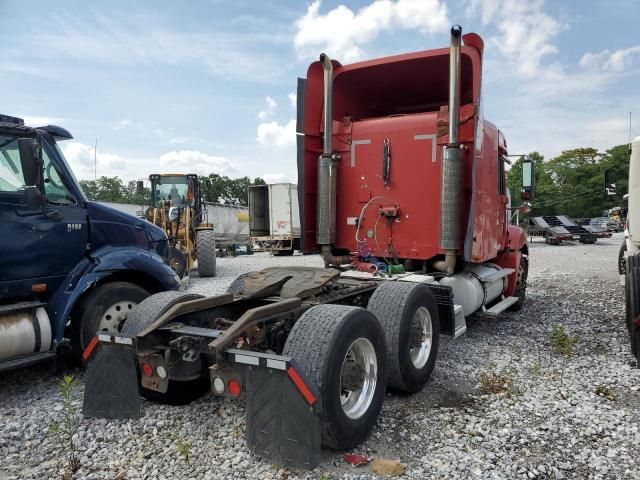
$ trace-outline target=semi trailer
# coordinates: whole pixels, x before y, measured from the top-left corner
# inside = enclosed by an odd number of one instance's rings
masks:
[[[247,444],[253,452],[276,463],[313,469],[320,461],[320,445],[341,450],[352,449],[365,440],[377,421],[387,388],[403,392],[418,392],[427,385],[437,358],[440,335],[460,336],[466,329],[466,317],[476,315],[496,316],[508,308],[519,309],[524,303],[528,268],[528,247],[524,231],[508,222],[505,168],[507,145],[502,132],[482,116],[481,100],[483,40],[474,33],[463,36],[460,26],[452,27],[449,47],[343,65],[324,54],[309,67],[306,78],[298,80],[298,162],[303,252],[321,254],[325,268],[275,267],[239,276],[222,296],[206,297],[189,293],[166,292],[149,297],[132,311],[120,334],[99,334],[85,356],[89,361],[83,408],[85,415],[118,418],[140,415],[140,397],[164,403],[184,403],[209,390],[215,396],[246,401]],[[531,161],[523,162],[522,199],[532,199],[535,178]]]
[[[248,191],[251,244],[258,245],[268,250],[275,256],[292,255],[294,251],[300,249],[300,238],[301,232],[297,185],[289,183],[250,186]]]
[[[19,118],[0,115],[0,224],[2,231],[0,238],[0,372],[52,359],[66,344],[65,333],[78,358],[95,337],[96,331],[117,331],[122,327],[129,311],[150,294],[179,288],[180,284],[168,264],[168,243],[166,235],[158,228],[142,220],[97,203],[88,201],[64,158],[57,142],[73,138],[68,131],[58,126],[29,127]]]
[[[631,144],[631,153],[629,170],[628,191],[627,199],[628,205],[625,233],[625,243],[621,251],[622,259],[619,259],[619,267],[624,268],[625,301],[626,311],[626,323],[630,338],[631,350],[640,365],[640,137],[636,137]]]

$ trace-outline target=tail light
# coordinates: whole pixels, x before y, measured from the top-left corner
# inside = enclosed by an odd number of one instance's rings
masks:
[[[154,375],[154,371],[153,367],[149,364],[147,363],[143,363],[142,366],[142,373],[147,377],[151,377]]]
[[[232,379],[228,381],[227,386],[228,391],[230,395],[236,397],[240,396],[241,392],[241,383],[234,379]]]

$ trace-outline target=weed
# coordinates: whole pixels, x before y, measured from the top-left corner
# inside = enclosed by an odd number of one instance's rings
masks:
[[[62,419],[51,423],[48,430],[64,453],[67,462],[64,477],[69,479],[80,467],[80,462],[76,446],[74,440],[79,424],[79,418],[77,414],[77,407],[74,402],[75,392],[74,377],[70,375],[66,375],[58,381],[58,388],[61,400],[62,408]]]
[[[504,372],[493,372],[491,373],[482,373],[480,377],[480,391],[482,395],[500,394],[505,393],[508,397],[517,392],[512,376]]]
[[[186,463],[189,463],[189,460],[192,448],[192,444],[189,442],[183,441],[179,441],[176,447],[177,452],[184,457]]]
[[[553,326],[549,337],[552,345],[556,353],[566,356],[571,356],[573,353],[573,346],[578,342],[578,337],[569,335],[566,331],[564,326],[558,324]]]
[[[542,364],[539,362],[537,361],[533,363],[530,368],[531,371],[534,375],[539,376],[542,370]]]
[[[610,388],[604,385],[599,385],[595,387],[594,393],[595,393],[599,396],[605,397],[606,398],[611,401],[615,401],[615,395]]]

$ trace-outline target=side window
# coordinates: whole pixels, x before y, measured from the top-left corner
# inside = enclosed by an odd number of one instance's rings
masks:
[[[14,137],[9,137],[0,135],[0,192],[21,192],[24,188],[24,179],[22,171],[22,167],[20,162],[17,139]]]
[[[65,186],[56,167],[52,162],[48,153],[48,148],[43,148],[43,157],[44,179],[45,193],[49,202],[50,203],[67,205],[76,203],[70,192]]]

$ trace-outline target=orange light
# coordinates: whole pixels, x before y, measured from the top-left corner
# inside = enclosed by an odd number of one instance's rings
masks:
[[[235,397],[239,396],[241,392],[241,383],[234,379],[228,381],[227,388],[229,394]]]
[[[154,375],[154,371],[153,367],[149,364],[146,364],[146,363],[142,365],[142,371],[144,375],[148,377],[152,377]]]
[[[47,289],[47,284],[45,283],[42,283],[38,284],[33,284],[31,288],[31,291],[34,293],[42,293],[46,291]]]

